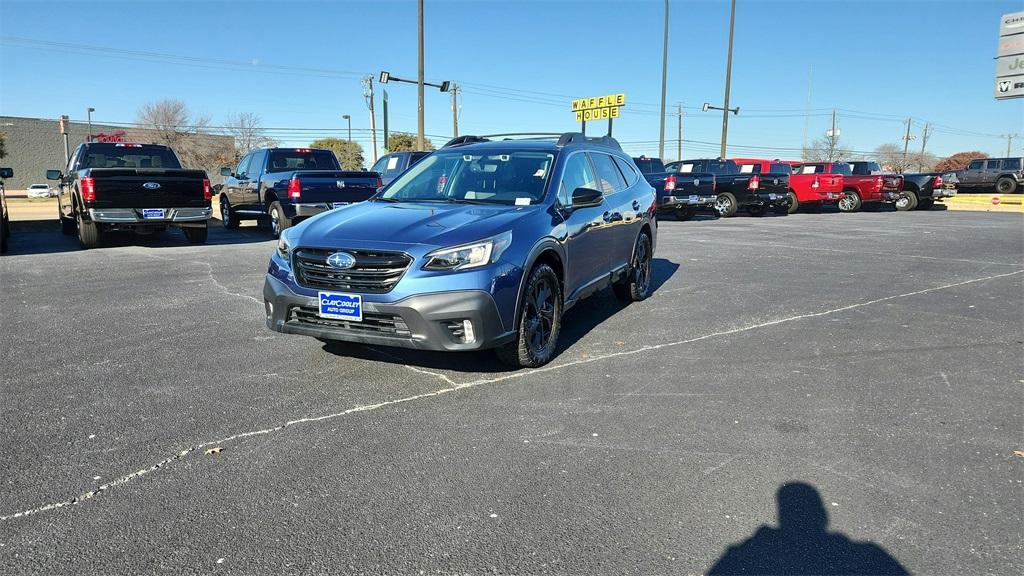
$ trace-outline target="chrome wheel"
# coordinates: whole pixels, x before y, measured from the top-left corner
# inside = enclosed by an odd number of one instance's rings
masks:
[[[907,195],[902,195],[897,198],[895,204],[898,210],[905,210],[909,208],[910,204],[910,199]]]
[[[280,236],[281,229],[280,216],[278,210],[276,206],[271,209],[270,213],[270,217],[271,229],[275,237]]]
[[[714,205],[716,210],[720,215],[724,215],[728,213],[731,209],[732,205],[731,199],[726,196],[719,196],[716,200]]]

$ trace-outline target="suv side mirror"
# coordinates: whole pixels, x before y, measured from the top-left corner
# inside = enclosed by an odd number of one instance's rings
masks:
[[[63,173],[59,170],[46,170],[46,179],[51,180],[60,181],[63,177]]]
[[[603,194],[599,191],[591,188],[579,187],[574,190],[572,194],[572,208],[588,207],[600,205],[603,200]]]
[[[232,176],[232,172],[230,168],[228,167],[222,167],[221,166],[220,171],[221,176],[227,177],[231,177]]]
[[[14,176],[13,169],[11,168],[0,168],[0,178],[11,178]]]

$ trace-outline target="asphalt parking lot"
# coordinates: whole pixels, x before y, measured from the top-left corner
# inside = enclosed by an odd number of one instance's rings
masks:
[[[5,574],[226,573],[479,574],[696,574],[738,566],[757,572],[784,557],[817,574],[900,566],[913,574],[1009,574],[1024,571],[1022,556],[1024,449],[1024,218],[1014,213],[890,212],[661,222],[655,264],[656,293],[645,302],[623,307],[608,293],[585,301],[565,315],[561,353],[543,369],[508,372],[488,354],[451,355],[340,345],[271,332],[264,327],[260,287],[273,242],[263,229],[212,230],[208,246],[190,247],[179,232],[117,239],[110,247],[82,252],[51,223],[15,223],[10,255],[0,259],[3,488],[0,492],[0,572]]]

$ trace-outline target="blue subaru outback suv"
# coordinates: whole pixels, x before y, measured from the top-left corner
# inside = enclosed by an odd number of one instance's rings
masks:
[[[544,365],[554,356],[563,312],[581,299],[611,284],[618,298],[635,302],[647,297],[651,287],[651,265],[656,236],[656,193],[613,138],[570,133],[555,136],[499,140],[495,137],[461,136],[417,163],[368,201],[327,211],[283,232],[271,261],[263,290],[268,328],[330,340],[441,351],[494,349],[502,360],[518,368]]]

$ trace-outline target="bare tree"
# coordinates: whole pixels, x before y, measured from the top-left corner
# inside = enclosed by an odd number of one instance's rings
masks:
[[[217,167],[231,163],[234,158],[234,150],[227,146],[222,139],[212,137],[209,130],[210,121],[209,117],[197,115],[193,116],[183,101],[169,99],[143,105],[137,113],[136,123],[141,127],[150,131],[155,142],[169,146],[175,150],[186,167],[205,169],[210,174],[215,173]]]
[[[236,151],[239,157],[246,154],[254,149],[272,147],[278,143],[267,135],[260,116],[250,112],[242,112],[229,117],[225,125],[226,132],[234,137]]]
[[[909,154],[904,156],[903,146],[893,143],[888,143],[876,147],[874,151],[874,157],[884,170],[900,173],[904,173],[912,163],[913,158]]]
[[[842,145],[838,135],[834,136],[827,135],[824,137],[816,140],[802,150],[802,156],[805,161],[816,162],[831,162],[839,160],[849,160],[853,158],[852,151]]]

